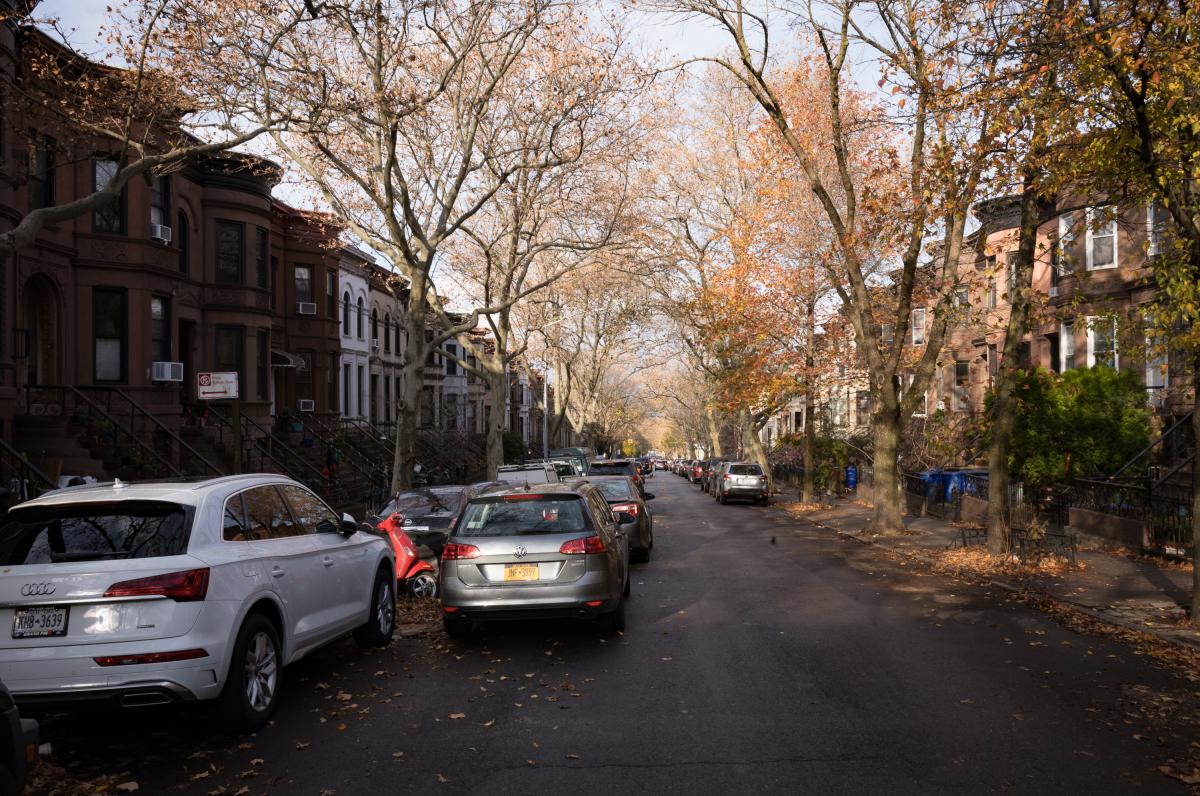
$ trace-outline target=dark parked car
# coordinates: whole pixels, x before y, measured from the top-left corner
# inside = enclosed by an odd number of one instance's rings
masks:
[[[509,485],[499,482],[483,482],[469,485],[449,485],[414,489],[394,495],[379,512],[380,519],[398,513],[403,517],[398,523],[417,548],[422,558],[427,557],[422,547],[427,548],[431,557],[440,557],[448,533],[467,501],[480,494]]]
[[[703,461],[703,468],[700,480],[702,491],[708,493],[712,493],[713,479],[714,473],[719,466],[729,460],[725,457],[714,457]]]
[[[39,744],[38,723],[32,719],[20,717],[16,704],[6,687],[0,682],[0,794],[7,796],[21,793],[24,788],[28,770],[36,762]]]
[[[589,476],[625,475],[630,477],[638,487],[639,492],[644,493],[645,489],[645,483],[644,478],[635,460],[627,459],[615,459],[591,462]]]
[[[654,495],[650,493],[641,494],[628,476],[588,476],[589,481],[596,484],[607,501],[621,530],[629,541],[631,561],[649,562],[653,546],[653,522],[651,513],[645,502],[654,499]]]

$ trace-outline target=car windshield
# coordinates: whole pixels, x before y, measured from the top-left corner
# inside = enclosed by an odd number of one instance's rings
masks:
[[[545,534],[577,533],[588,530],[581,499],[574,495],[519,495],[470,502],[467,507],[454,535],[458,537],[494,537]]]
[[[458,512],[462,504],[463,497],[461,488],[450,489],[422,489],[398,494],[391,499],[380,512],[380,516],[385,517],[397,512],[407,516],[425,516],[452,515]]]
[[[752,476],[762,475],[762,471],[759,465],[755,464],[742,464],[738,465],[731,465],[728,472],[733,475],[754,475]]]
[[[598,479],[594,481],[607,501],[630,499],[634,496],[630,482],[626,479],[614,479]]]
[[[140,559],[178,555],[186,552],[191,523],[190,512],[179,504],[157,501],[42,506],[12,512],[0,528],[0,565],[21,565],[108,559]]]

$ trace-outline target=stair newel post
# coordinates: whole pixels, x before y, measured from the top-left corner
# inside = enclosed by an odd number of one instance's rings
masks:
[[[234,453],[233,458],[234,474],[242,474],[242,432],[240,398],[238,394],[232,400],[232,406],[231,410],[233,445]]]

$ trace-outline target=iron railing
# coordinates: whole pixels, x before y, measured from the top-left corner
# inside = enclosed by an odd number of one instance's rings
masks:
[[[43,493],[57,488],[57,484],[21,453],[0,438],[0,475],[9,485],[9,505],[29,500]]]
[[[151,441],[156,450],[176,464],[182,470],[190,474],[215,477],[227,474],[222,469],[208,459],[125,392],[116,387],[86,385],[75,388],[93,398],[116,421],[123,422],[131,433]]]
[[[26,406],[31,407],[39,403],[57,405],[68,424],[72,424],[85,439],[89,447],[99,450],[107,465],[121,470],[110,474],[131,479],[143,477],[183,477],[184,473],[171,461],[139,435],[122,424],[100,404],[76,387],[61,385],[30,385],[25,387]]]

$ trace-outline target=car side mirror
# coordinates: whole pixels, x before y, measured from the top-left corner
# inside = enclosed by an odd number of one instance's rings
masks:
[[[649,501],[655,499],[655,495],[652,493],[643,493],[643,501]]]
[[[356,520],[350,514],[343,513],[338,531],[344,536],[349,537],[359,531],[359,526]]]

